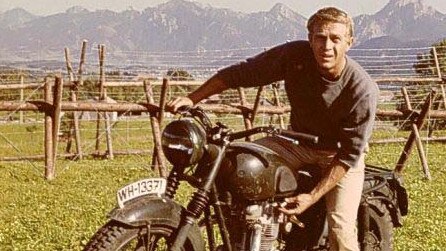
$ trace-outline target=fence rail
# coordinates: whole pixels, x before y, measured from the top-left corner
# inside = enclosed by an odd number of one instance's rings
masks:
[[[164,106],[169,94],[169,88],[199,86],[203,81],[192,80],[180,81],[175,81],[165,78],[161,80],[130,80],[107,81],[105,67],[105,46],[99,46],[99,71],[97,91],[98,101],[79,100],[85,79],[84,75],[85,53],[86,42],[84,41],[78,73],[74,72],[71,62],[69,50],[65,49],[65,56],[68,79],[65,84],[62,75],[39,82],[24,83],[23,76],[17,84],[0,84],[0,90],[17,91],[21,93],[19,101],[0,101],[0,111],[15,112],[38,112],[45,115],[45,155],[34,155],[14,157],[0,157],[1,161],[45,158],[45,177],[52,180],[55,176],[55,169],[56,157],[81,159],[85,156],[97,156],[111,158],[115,155],[126,154],[152,154],[152,165],[157,168],[161,176],[166,176],[166,166],[161,149],[160,128],[165,117]],[[446,99],[438,62],[435,66],[437,74],[422,77],[374,77],[378,84],[387,87],[388,83],[401,83],[416,82],[435,83],[440,87],[438,93],[442,99],[438,100],[431,94],[423,101],[419,101],[425,105],[413,108],[411,104],[424,97],[418,97],[419,93],[407,95],[407,90],[403,87],[401,95],[405,100],[404,106],[396,108],[393,104],[392,109],[378,109],[376,116],[377,121],[399,120],[408,121],[412,124],[412,134],[405,140],[406,146],[396,167],[401,172],[413,145],[415,142],[427,176],[428,171],[422,144],[422,140],[432,140],[445,141],[444,137],[420,137],[419,132],[426,118],[446,121],[446,111],[441,109],[441,104],[445,107]],[[278,116],[281,127],[285,127],[284,117],[288,115],[290,108],[281,95],[280,85],[275,84],[270,87],[273,92],[270,104],[263,99],[265,89],[259,88],[254,96],[251,92],[248,96],[245,89],[239,88],[233,96],[223,104],[214,104],[204,103],[200,104],[205,110],[214,114],[234,114],[243,116],[244,127],[248,129],[254,126],[256,118],[261,114],[270,118]],[[153,150],[134,150],[122,151],[114,150],[111,134],[112,127],[110,114],[116,112],[123,114],[138,113],[148,113],[154,145]],[[81,145],[79,117],[82,112],[97,112],[96,122],[95,151],[84,153]],[[130,88],[143,88],[141,92],[145,98],[140,102],[109,102],[110,89],[117,88]],[[73,113],[73,119],[70,123],[70,134],[65,153],[57,153],[62,113]],[[24,98],[23,90],[44,91],[44,100],[30,100]],[[107,146],[105,153],[100,151],[100,141],[103,134],[106,136]],[[381,143],[402,142],[401,138],[373,141],[376,144]],[[155,102],[154,87],[160,88],[158,104]],[[71,153],[72,137],[76,143],[75,153]],[[69,91],[68,100],[63,100],[64,89]],[[391,95],[398,95],[394,91]],[[104,129],[105,133],[101,134]]]

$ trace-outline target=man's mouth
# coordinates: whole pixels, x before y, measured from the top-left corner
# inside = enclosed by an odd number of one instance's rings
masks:
[[[322,54],[324,55],[320,55],[320,58],[324,61],[329,61],[333,60],[334,56],[332,55]]]

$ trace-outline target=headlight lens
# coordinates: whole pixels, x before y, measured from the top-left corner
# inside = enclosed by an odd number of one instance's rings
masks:
[[[184,167],[194,165],[202,158],[204,151],[204,147],[206,143],[206,137],[202,128],[190,119],[181,119],[173,121],[167,125],[162,134],[162,147],[165,155],[169,162],[176,166],[182,166]]]

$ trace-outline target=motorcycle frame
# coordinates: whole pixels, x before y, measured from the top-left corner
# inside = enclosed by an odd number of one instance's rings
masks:
[[[186,210],[183,210],[185,219],[180,227],[174,243],[179,243],[170,250],[180,250],[174,248],[181,247],[187,235],[188,225],[192,225],[204,213],[205,222],[208,242],[211,251],[216,250],[215,237],[213,231],[213,219],[215,218],[220,232],[225,250],[232,251],[231,243],[229,233],[222,210],[222,202],[218,200],[219,194],[215,184],[215,179],[220,169],[221,162],[224,156],[224,152],[230,141],[224,140],[221,142],[226,142],[221,147],[217,157],[212,167],[206,177],[196,177],[182,173],[185,169],[173,171],[171,173],[176,175],[182,180],[187,182],[196,189],[193,198],[189,203]],[[363,230],[360,234],[360,243],[369,229],[366,218],[367,216],[367,210],[372,200],[381,200],[387,205],[393,205],[387,209],[390,211],[393,223],[397,227],[401,226],[401,216],[407,214],[407,195],[400,179],[396,174],[386,169],[374,166],[367,165],[367,171],[366,176],[370,179],[378,180],[378,184],[363,192],[363,198],[361,201],[360,208],[363,212]],[[393,194],[391,198],[384,195],[372,195],[385,186],[390,186],[389,191]],[[195,209],[199,203],[200,211],[190,212]],[[214,210],[214,218],[211,216],[211,206]],[[202,182],[201,178],[206,178]]]
[[[292,141],[303,140],[317,143],[317,137],[310,135],[284,130],[278,130],[272,127],[259,127],[235,133],[228,133],[223,125],[219,125],[215,128],[211,128],[207,133],[213,137],[207,142],[219,152],[211,154],[213,164],[199,163],[192,168],[192,172],[186,171],[186,167],[174,166],[168,175],[165,199],[151,196],[137,201],[135,205],[123,209],[117,208],[110,212],[109,218],[134,226],[148,226],[147,218],[167,218],[163,215],[152,217],[154,212],[144,209],[148,202],[163,211],[162,207],[173,213],[168,217],[180,223],[173,237],[173,244],[169,250],[178,251],[183,247],[189,231],[199,231],[195,224],[204,213],[204,223],[206,228],[209,247],[211,251],[215,251],[217,248],[213,229],[216,220],[222,238],[224,250],[232,251],[229,233],[222,207],[226,202],[227,206],[232,202],[219,201],[219,193],[215,181],[220,169],[227,148],[233,140],[244,138],[257,133],[268,133],[288,138]],[[363,193],[364,199],[361,205],[365,210],[369,205],[368,200],[382,200],[388,205],[393,205],[389,210],[395,227],[401,226],[400,218],[407,214],[408,201],[406,191],[402,184],[401,177],[387,169],[368,165],[369,177],[378,177],[382,182]],[[185,181],[195,189],[193,196],[185,209],[173,200],[178,188],[180,181]],[[374,196],[372,193],[387,185],[393,197],[389,199],[386,195]],[[199,169],[206,170],[206,173],[196,173]],[[213,208],[213,214],[210,213]]]

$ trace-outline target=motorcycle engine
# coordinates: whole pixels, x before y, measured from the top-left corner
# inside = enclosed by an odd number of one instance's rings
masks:
[[[231,238],[233,241],[233,249],[243,251],[247,250],[270,251],[279,250],[279,245],[276,241],[279,235],[279,230],[282,226],[287,228],[287,224],[285,224],[285,215],[274,208],[278,206],[275,203],[263,202],[262,203],[249,205],[232,212],[232,217],[230,230]],[[288,232],[291,228],[291,223],[288,223]]]

